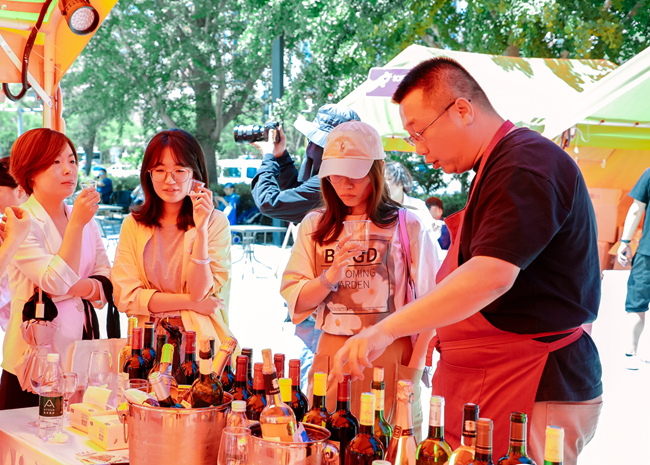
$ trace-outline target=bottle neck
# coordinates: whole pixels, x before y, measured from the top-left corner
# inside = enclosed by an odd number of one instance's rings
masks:
[[[350,399],[348,398],[346,399],[341,398],[337,399],[337,405],[336,410],[344,410],[349,411],[350,409]]]
[[[145,328],[144,337],[144,347],[145,349],[149,348],[153,349],[154,345],[154,334],[153,327],[147,327]]]
[[[443,406],[439,403],[432,403],[430,407],[429,426],[428,437],[432,439],[440,440],[444,440],[444,425]]]
[[[492,464],[492,452],[491,450],[485,451],[487,450],[479,450],[479,448],[477,448],[475,452],[475,461],[484,462],[490,464]]]
[[[359,429],[359,434],[365,434],[370,436],[374,436],[374,423],[369,425],[364,424],[360,424]]]
[[[444,428],[439,426],[431,426],[430,424],[428,431],[428,437],[432,439],[439,440],[444,440]]]
[[[195,362],[196,360],[196,352],[192,351],[193,352],[186,352],[185,356],[185,360],[186,362],[188,361]]]
[[[414,434],[413,429],[412,408],[412,404],[407,400],[398,400],[395,419],[394,436],[398,437],[403,436],[411,436]]]
[[[509,447],[509,454],[517,454],[523,456],[527,456],[527,438],[526,423],[516,422],[511,422],[510,438]]]
[[[371,386],[372,391],[375,396],[375,414],[379,413],[383,417],[385,398],[384,382],[373,382]]]
[[[131,355],[133,356],[142,355],[142,348],[137,348],[132,346]]]
[[[279,382],[276,374],[273,370],[272,372],[264,372],[265,391],[268,398],[270,404],[274,404],[280,406],[286,406],[281,397],[280,390]]]
[[[312,409],[319,410],[326,410],[326,396],[321,396],[313,395]]]

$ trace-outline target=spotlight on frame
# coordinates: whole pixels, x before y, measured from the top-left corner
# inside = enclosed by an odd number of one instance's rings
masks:
[[[62,15],[66,17],[70,30],[77,35],[86,35],[93,32],[97,28],[99,21],[99,15],[95,9],[90,4],[87,0],[60,0],[60,7]]]

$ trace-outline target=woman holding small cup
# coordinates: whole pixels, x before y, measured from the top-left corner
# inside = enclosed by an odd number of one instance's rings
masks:
[[[227,305],[231,280],[230,231],[227,218],[214,208],[213,194],[206,186],[208,181],[204,155],[198,141],[186,131],[176,129],[163,131],[154,136],[145,149],[140,178],[145,200],[143,204],[132,208],[132,212],[123,222],[112,273],[112,277],[118,310],[138,318],[138,326],[143,327],[145,321],[165,319],[185,330],[196,331],[198,337],[211,336],[222,340],[230,333],[227,327]]]
[[[353,121],[341,124],[332,130],[325,145],[319,176],[325,206],[308,214],[300,225],[298,237],[282,279],[281,292],[287,303],[294,323],[299,323],[316,311],[316,327],[323,330],[310,373],[310,381],[314,372],[328,372],[331,358],[349,337],[378,322],[392,313],[399,311],[408,301],[407,290],[408,273],[405,253],[399,233],[399,213],[401,205],[391,199],[384,178],[384,152],[377,130],[365,123]],[[398,379],[412,379],[418,389],[425,359],[427,344],[433,334],[422,334],[414,344],[409,337],[396,340],[373,364],[384,367],[386,388],[385,407],[388,420],[392,419],[396,383]],[[435,276],[439,266],[436,241],[414,213],[406,209],[404,217],[411,260],[410,275],[418,295],[423,295],[435,286]],[[368,369],[363,379],[352,382],[352,412],[358,417],[361,393],[369,391],[373,375],[372,369]],[[335,410],[337,385],[329,384],[327,395],[328,410]],[[416,394],[414,409],[416,425],[422,421],[419,398]]]
[[[74,145],[64,134],[45,128],[29,130],[19,137],[12,147],[10,169],[12,176],[29,197],[21,206],[31,219],[30,232],[19,247],[8,267],[11,296],[11,312],[3,347],[2,378],[0,385],[0,410],[38,405],[38,396],[30,392],[29,380],[21,387],[24,369],[22,355],[28,346],[21,331],[22,313],[25,304],[33,295],[37,286],[52,299],[57,308],[58,316],[52,321],[57,327],[52,340],[52,351],[60,354],[60,360],[64,371],[70,371],[74,342],[93,335],[88,335],[89,315],[82,299],[89,301],[95,308],[101,308],[107,303],[102,288],[98,281],[89,277],[99,275],[109,278],[110,265],[98,227],[93,218],[98,208],[99,194],[93,189],[82,189],[71,208],[63,201],[76,191],[78,175],[78,160]]]

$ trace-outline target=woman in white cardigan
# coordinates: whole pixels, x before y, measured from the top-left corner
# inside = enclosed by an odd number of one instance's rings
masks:
[[[211,191],[199,184],[208,182],[204,156],[201,147],[193,136],[183,130],[165,130],[153,137],[146,148],[141,171],[141,183],[145,196],[145,202],[132,210],[123,223],[112,272],[112,277],[118,310],[139,318],[138,327],[150,320],[157,321],[163,318],[185,330],[197,331],[197,336],[212,336],[222,340],[230,333],[227,326],[227,303],[229,295],[231,269],[230,246],[230,231],[227,218],[214,208]]]
[[[70,208],[63,201],[73,194],[77,186],[78,162],[75,147],[64,134],[45,128],[29,130],[19,137],[12,147],[10,171],[14,178],[30,197],[21,207],[31,216],[31,226],[29,234],[16,252],[8,267],[11,296],[11,312],[3,347],[2,378],[0,382],[0,409],[16,408],[38,405],[38,396],[30,392],[29,381],[21,386],[23,354],[28,346],[21,333],[22,313],[25,304],[33,295],[36,287],[40,287],[55,303],[58,313],[53,322],[58,327],[54,335],[52,350],[60,354],[63,370],[70,371],[74,342],[82,339],[86,322],[83,299],[90,301],[95,307],[102,308],[106,303],[101,286],[96,280],[88,277],[96,275],[109,276],[110,266],[97,224],[93,221],[100,195],[93,189],[83,189]]]

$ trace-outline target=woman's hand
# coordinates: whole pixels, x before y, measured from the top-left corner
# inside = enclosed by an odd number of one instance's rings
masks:
[[[225,310],[225,305],[223,300],[217,297],[213,296],[208,296],[207,298],[201,301],[193,302],[192,309],[197,313],[209,316],[213,314],[218,310]]]
[[[193,217],[196,229],[198,230],[207,231],[208,222],[213,210],[214,210],[213,195],[212,191],[204,187],[198,187],[198,189],[189,193],[193,206]]]
[[[0,223],[0,243],[5,240],[18,244],[22,243],[29,233],[31,225],[31,219],[26,211],[18,207],[7,207]]]
[[[91,188],[87,188],[82,190],[76,198],[74,202],[73,208],[69,223],[82,227],[91,221],[98,209],[98,205],[100,201],[100,193],[95,189]]]
[[[344,279],[348,266],[352,264],[353,258],[361,254],[363,246],[357,242],[349,242],[352,235],[349,234],[342,237],[336,245],[332,264],[325,275],[329,283],[335,284]]]

